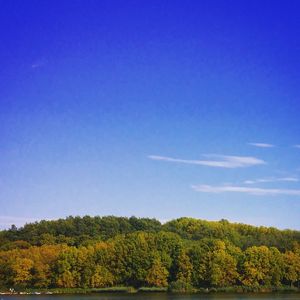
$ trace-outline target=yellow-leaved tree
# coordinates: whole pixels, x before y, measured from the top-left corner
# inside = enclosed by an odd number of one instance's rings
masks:
[[[167,279],[168,279],[169,272],[168,271],[163,265],[159,257],[156,259],[155,259],[147,275],[146,280],[147,284],[150,286],[160,287],[164,287],[168,285]]]

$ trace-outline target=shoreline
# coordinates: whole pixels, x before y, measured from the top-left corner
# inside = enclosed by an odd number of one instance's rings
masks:
[[[41,289],[27,289],[18,291],[14,291],[0,290],[0,296],[5,296],[40,295],[80,295],[87,294],[85,295],[102,294],[151,294],[155,293],[170,294],[256,294],[264,294],[287,293],[300,293],[300,288],[284,286],[285,287],[250,287],[240,287],[210,288],[203,288],[188,290],[170,290],[167,288],[156,288],[142,287],[138,288],[130,287],[122,287],[100,288],[71,288],[63,289],[65,288]]]

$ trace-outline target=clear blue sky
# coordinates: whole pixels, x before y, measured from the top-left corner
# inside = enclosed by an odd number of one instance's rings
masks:
[[[188,216],[211,220],[227,219],[235,222],[300,229],[300,38],[300,1],[176,1],[172,0],[124,1],[17,1],[0,1],[0,62],[0,228],[6,228],[12,223],[20,225],[27,221],[58,218],[70,215],[92,215],[147,216],[165,220],[183,216]]]

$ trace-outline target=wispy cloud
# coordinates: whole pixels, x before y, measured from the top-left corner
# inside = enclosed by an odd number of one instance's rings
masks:
[[[270,189],[253,187],[233,186],[223,186],[201,185],[192,185],[192,189],[193,189],[198,192],[211,193],[222,193],[226,192],[239,193],[243,193],[253,195],[261,195],[259,196],[269,195],[273,196],[278,195],[299,196],[300,196],[300,190],[298,189]]]
[[[273,178],[264,178],[252,180],[245,180],[244,183],[247,184],[264,183],[281,182],[299,182],[299,179],[295,177],[285,177],[277,178],[271,177]]]
[[[46,65],[47,61],[45,59],[41,59],[39,60],[38,60],[32,63],[31,66],[32,69],[40,68]]]
[[[300,149],[300,144],[296,144],[298,145],[294,145],[294,148],[296,148]]]
[[[249,145],[261,148],[271,148],[275,147],[275,145],[267,143],[248,143],[248,145]]]
[[[32,70],[33,69],[41,67],[43,65],[36,63],[35,63],[31,65]]]
[[[213,155],[202,155],[209,159],[202,160],[191,160],[176,158],[161,156],[153,155],[149,155],[148,158],[154,160],[170,162],[188,164],[205,166],[221,168],[232,168],[249,167],[253,166],[266,164],[266,162],[260,159],[254,157],[240,156]]]

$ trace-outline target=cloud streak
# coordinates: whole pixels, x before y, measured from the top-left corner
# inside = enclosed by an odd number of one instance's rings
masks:
[[[281,182],[299,182],[299,179],[295,177],[284,177],[280,178],[265,178],[252,180],[248,180],[244,181],[244,184],[248,184],[263,183]]]
[[[300,149],[300,144],[296,144],[298,145],[294,145],[294,148],[296,148]]]
[[[45,59],[39,59],[41,60],[37,60],[31,64],[31,68],[33,69],[40,68],[45,66],[47,62]]]
[[[263,196],[267,195],[274,196],[278,195],[295,196],[300,196],[300,190],[298,189],[270,189],[253,187],[233,186],[223,186],[201,185],[192,185],[192,189],[198,192],[209,193],[224,193],[228,192],[235,193],[242,193],[246,194]]]
[[[249,145],[261,148],[271,148],[275,147],[275,145],[267,143],[248,143],[248,145]]]
[[[254,157],[242,156],[237,156],[215,155],[203,155],[208,159],[200,160],[191,160],[176,158],[161,156],[153,155],[149,155],[148,158],[153,160],[169,162],[187,164],[205,166],[220,168],[234,168],[249,167],[259,165],[263,165],[267,163],[260,159]]]

